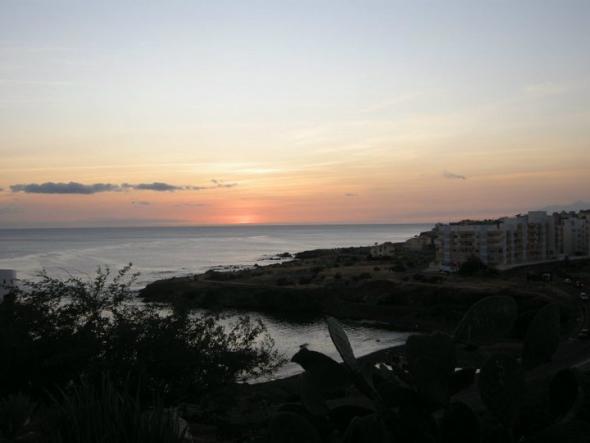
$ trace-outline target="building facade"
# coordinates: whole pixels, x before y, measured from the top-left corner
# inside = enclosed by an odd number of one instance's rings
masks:
[[[566,257],[590,257],[590,212],[572,213],[555,213],[550,215],[541,211],[534,211],[524,215],[519,215],[492,221],[476,222],[464,222],[444,225],[440,224],[435,227],[435,244],[436,254],[435,265],[441,269],[456,270],[466,261],[473,257],[478,257],[484,264],[500,269],[504,269],[520,265],[562,259]]]

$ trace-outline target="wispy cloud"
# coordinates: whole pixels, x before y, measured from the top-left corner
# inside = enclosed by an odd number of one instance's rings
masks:
[[[203,207],[208,205],[204,203],[178,203],[180,204],[176,204],[175,207]]]
[[[159,182],[154,182],[152,183],[146,183],[134,184],[136,185],[126,183],[122,185],[123,188],[139,190],[144,190],[162,192],[171,192],[181,190],[188,188],[185,186],[180,186],[172,185],[167,183]]]
[[[357,197],[357,194],[353,193],[345,193],[344,196],[347,197]]]
[[[557,95],[561,94],[567,91],[567,87],[562,84],[550,82],[543,82],[529,85],[525,87],[525,93],[530,96],[535,97],[543,97]]]
[[[148,206],[152,204],[148,201],[132,201],[131,204],[135,206]]]
[[[128,183],[119,184],[107,183],[84,184],[76,182],[47,182],[39,184],[35,183],[10,185],[11,192],[20,192],[34,194],[69,194],[88,195],[106,192],[118,192],[131,190],[144,191],[164,192],[187,191],[197,191],[209,189],[224,188],[231,188],[237,186],[237,183],[226,183],[220,180],[213,179],[211,185],[200,186],[186,185],[181,186],[160,182],[132,184]]]
[[[464,180],[468,179],[466,177],[466,176],[458,174],[448,171],[443,171],[443,177],[447,179]]]
[[[383,101],[382,102],[373,104],[364,108],[360,109],[360,113],[374,113],[383,111],[388,110],[421,97],[425,95],[425,91],[416,91],[402,94],[389,100]]]
[[[222,180],[212,179],[211,181],[214,185],[210,187],[215,188],[229,188],[236,187],[237,185],[237,183],[227,183]]]

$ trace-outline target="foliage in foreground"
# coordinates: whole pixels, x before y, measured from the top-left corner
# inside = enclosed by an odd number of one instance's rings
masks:
[[[406,343],[404,357],[387,359],[375,366],[364,367],[356,359],[345,332],[335,319],[327,318],[330,335],[343,361],[343,367],[321,353],[303,349],[292,358],[305,369],[300,388],[300,402],[282,405],[268,427],[270,443],[295,442],[394,443],[467,443],[554,442],[587,443],[590,438],[590,425],[581,410],[584,403],[584,390],[577,371],[565,368],[554,375],[549,386],[540,388],[538,379],[533,387],[527,380],[526,373],[549,361],[556,350],[560,339],[560,307],[553,303],[540,309],[530,323],[520,357],[508,351],[488,354],[481,345],[495,343],[512,329],[517,316],[517,307],[513,298],[498,296],[482,299],[467,312],[452,336],[441,333],[410,336]]]
[[[263,324],[242,316],[233,326],[225,328],[211,315],[193,315],[178,308],[166,313],[155,305],[138,303],[131,288],[136,277],[128,266],[112,277],[108,270],[99,270],[95,279],[89,282],[74,277],[64,281],[42,274],[39,281],[26,283],[23,288],[14,290],[0,306],[0,355],[4,356],[0,370],[0,398],[13,394],[25,393],[37,399],[67,388],[80,377],[97,386],[106,373],[115,383],[139,386],[141,397],[150,398],[156,395],[168,403],[174,403],[206,393],[244,376],[256,376],[273,370],[280,362]]]
[[[53,443],[97,443],[101,442],[124,443],[181,443],[188,434],[188,425],[171,410],[166,409],[156,402],[146,409],[138,398],[125,391],[119,392],[108,379],[104,379],[97,387],[83,381],[69,392],[60,394],[55,400],[51,420],[46,425],[45,435],[50,436],[49,440]]]
[[[166,409],[156,401],[146,408],[137,396],[133,396],[128,390],[120,391],[106,377],[96,386],[81,380],[65,392],[61,392],[46,405],[42,405],[21,394],[9,396],[0,402],[0,442],[55,443],[97,443],[101,442],[118,443],[180,443],[190,436],[187,424],[171,409]]]

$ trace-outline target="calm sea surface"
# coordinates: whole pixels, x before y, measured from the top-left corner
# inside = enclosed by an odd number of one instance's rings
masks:
[[[19,278],[34,278],[43,268],[52,276],[64,277],[69,275],[91,277],[99,266],[107,266],[116,269],[133,262],[134,271],[142,273],[137,285],[141,286],[158,279],[200,272],[216,267],[263,265],[270,263],[267,258],[286,251],[292,253],[312,249],[371,245],[377,242],[405,240],[422,231],[431,229],[433,225],[342,225],[306,226],[177,227],[48,229],[0,230],[0,269],[15,269]],[[255,314],[263,319],[275,341],[279,350],[289,357],[303,344],[308,344],[310,349],[319,350],[335,356],[326,327],[322,321],[299,322],[295,323]],[[405,334],[370,328],[349,322],[346,327],[355,351],[360,355],[403,342]],[[289,364],[279,372],[279,377],[298,371],[297,365]]]

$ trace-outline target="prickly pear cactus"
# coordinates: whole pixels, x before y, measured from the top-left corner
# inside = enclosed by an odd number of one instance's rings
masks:
[[[376,413],[363,417],[356,417],[348,427],[344,437],[344,443],[386,443],[390,442],[389,432],[386,426]]]
[[[560,341],[560,308],[558,304],[549,304],[540,309],[533,319],[527,331],[523,346],[522,357],[523,363],[526,368],[532,368],[548,361],[557,349]]]
[[[364,394],[376,402],[381,403],[381,398],[373,386],[371,381],[362,370],[355,357],[347,335],[337,320],[328,316],[327,321],[330,336],[344,363],[348,369],[352,380],[358,389]]]
[[[325,416],[329,414],[329,410],[323,397],[321,391],[321,389],[317,384],[316,380],[306,372],[300,378],[300,396],[303,404],[310,413],[315,416]]]
[[[481,344],[492,343],[505,336],[511,331],[518,314],[518,308],[516,302],[512,297],[502,296],[491,296],[483,299],[474,304],[467,312],[455,330],[454,335],[455,341],[466,343]]]
[[[314,383],[323,391],[330,391],[342,389],[351,383],[350,377],[348,371],[340,364],[328,356],[319,352],[309,350],[303,347],[292,357],[291,361],[299,364],[313,380]]]
[[[480,425],[477,416],[469,406],[461,402],[454,402],[445,410],[441,421],[440,430],[440,437],[441,443],[471,443],[480,441]]]
[[[524,373],[522,368],[518,361],[512,357],[503,355],[493,355],[481,369],[479,376],[478,385],[480,396],[483,402],[491,413],[497,417],[505,426],[510,427],[517,418],[525,389]]]
[[[297,414],[290,412],[280,412],[271,419],[269,427],[269,443],[298,443],[303,442],[316,443],[320,443],[321,439],[318,432],[308,420]]]
[[[335,319],[329,316],[326,321],[327,321],[330,336],[335,346],[346,365],[352,370],[358,370],[358,364],[347,336],[339,322]]]
[[[587,421],[575,420],[571,420],[571,421],[555,424],[551,426],[535,436],[534,443],[553,443],[557,442],[562,443],[588,443],[590,436],[590,425]]]
[[[409,337],[406,343],[406,352],[408,363],[408,368],[414,379],[419,392],[435,404],[443,405],[447,403],[450,395],[450,381],[456,365],[455,346],[452,340],[448,335],[440,333],[429,335],[414,335]]]
[[[549,405],[551,414],[555,419],[573,415],[572,414],[583,401],[584,391],[580,383],[578,374],[575,369],[568,368],[558,371],[551,380],[550,386]]]

